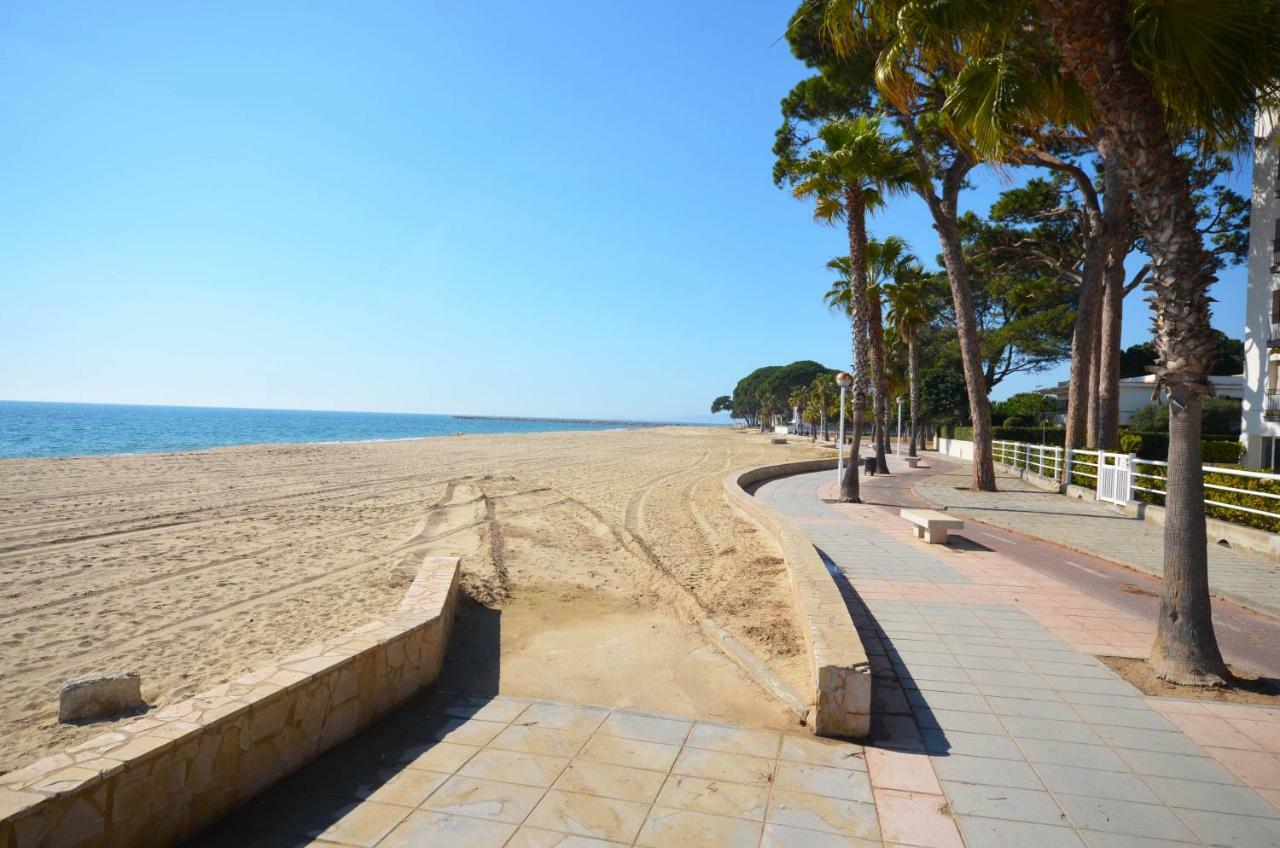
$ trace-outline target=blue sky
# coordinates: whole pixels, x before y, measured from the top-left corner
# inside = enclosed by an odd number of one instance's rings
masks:
[[[5,330],[0,336],[0,399],[678,419],[698,414],[755,366],[811,358],[839,368],[848,361],[848,326],[821,306],[826,260],[841,252],[841,233],[812,224],[808,209],[771,185],[771,147],[780,98],[805,71],[778,41],[794,2],[418,2],[414,3],[7,3],[0,13],[0,284]],[[922,204],[906,198],[871,223],[876,234],[903,234],[924,257],[936,254],[936,239]],[[1232,268],[1217,288],[1216,324],[1237,337],[1243,325],[1244,273]],[[1148,337],[1146,307],[1135,294],[1126,314],[1125,344]],[[1002,184],[985,170],[965,202],[984,211]],[[1051,382],[1061,370],[1007,381],[997,395]]]

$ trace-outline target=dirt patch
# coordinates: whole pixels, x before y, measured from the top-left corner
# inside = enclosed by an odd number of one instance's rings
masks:
[[[1231,685],[1224,687],[1177,686],[1157,678],[1146,660],[1111,656],[1098,656],[1102,662],[1146,695],[1266,706],[1274,708],[1280,707],[1280,679],[1260,677],[1235,668],[1229,668],[1235,679]]]

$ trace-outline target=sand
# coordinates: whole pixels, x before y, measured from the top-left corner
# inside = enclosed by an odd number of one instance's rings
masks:
[[[455,631],[443,683],[457,688],[633,707],[761,725],[786,725],[792,718],[706,640],[694,621],[710,615],[799,688],[806,675],[783,565],[771,540],[724,503],[720,481],[730,469],[816,455],[807,445],[772,446],[764,435],[713,428],[658,428],[509,436],[458,436],[396,442],[238,447],[190,453],[0,461],[0,772],[110,729],[111,722],[74,726],[56,724],[57,691],[64,679],[81,674],[131,669],[142,672],[144,696],[154,708],[182,699],[323,638],[350,629],[396,606],[424,555],[460,555],[468,594]]]

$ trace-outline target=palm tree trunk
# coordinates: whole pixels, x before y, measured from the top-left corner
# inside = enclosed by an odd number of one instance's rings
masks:
[[[1094,305],[1095,317],[1093,321],[1090,360],[1086,430],[1086,447],[1093,449],[1098,449],[1100,376],[1101,344],[1101,324],[1103,299],[1102,297],[1105,286],[1105,262],[1103,272],[1097,283],[1098,289],[1097,301]]]
[[[1112,451],[1119,451],[1119,398],[1121,327],[1123,311],[1123,289],[1125,281],[1123,258],[1113,267],[1108,268],[1104,287],[1103,310],[1101,325],[1099,359],[1098,444],[1101,449]]]
[[[991,413],[979,343],[967,265],[964,258],[958,225],[954,216],[945,210],[937,209],[936,197],[929,204],[933,213],[951,289],[962,362],[972,422],[974,443],[973,476],[972,489],[978,491],[997,491],[993,461]]]
[[[1161,106],[1149,81],[1135,68],[1129,46],[1130,3],[1111,0],[1038,0],[1065,65],[1090,97],[1103,130],[1115,153],[1113,159],[1127,185],[1137,188],[1131,197],[1152,259],[1151,300],[1155,310],[1155,342],[1159,358],[1157,376],[1170,398],[1169,463],[1165,506],[1163,595],[1157,633],[1150,660],[1157,676],[1178,684],[1221,685],[1229,676],[1213,631],[1207,569],[1207,551],[1200,441],[1202,397],[1212,391],[1207,377],[1213,358],[1208,289],[1216,276],[1196,224],[1195,207],[1186,169],[1176,156]]]
[[[1065,445],[1072,449],[1085,446],[1089,431],[1091,396],[1090,385],[1093,372],[1093,355],[1096,345],[1099,293],[1105,267],[1105,253],[1101,230],[1102,222],[1098,215],[1090,215],[1081,285],[1071,343],[1071,365],[1069,375]],[[1070,469],[1064,468],[1064,482],[1069,482]]]
[[[908,455],[913,457],[917,456],[918,411],[918,394],[919,390],[918,373],[918,352],[914,330],[910,330],[905,334],[908,350],[909,409],[910,446]]]
[[[1131,247],[1129,190],[1123,179],[1119,168],[1104,168],[1103,180],[1105,201],[1104,224],[1107,242],[1107,266],[1104,277],[1098,370],[1099,374],[1098,405],[1098,446],[1109,451],[1119,451],[1119,397],[1121,328],[1126,277],[1124,261]],[[1111,155],[1110,146],[1105,142],[1098,147],[1104,159]]]
[[[871,292],[868,286],[866,298],[866,316],[868,332],[868,352],[873,390],[873,443],[877,469],[877,473],[888,473],[886,457],[887,429],[887,409],[885,369],[885,354],[882,313],[879,297]]]
[[[850,259],[850,295],[853,356],[852,368],[852,443],[850,449],[850,459],[841,482],[840,500],[846,502],[860,502],[859,487],[859,463],[863,422],[862,414],[866,404],[867,339],[868,329],[867,303],[865,202],[861,191],[852,187],[846,194],[845,207]]]

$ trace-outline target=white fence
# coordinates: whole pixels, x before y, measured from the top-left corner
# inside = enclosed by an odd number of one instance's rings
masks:
[[[1136,499],[1162,504],[1168,472],[1168,462],[1144,459],[1135,456],[1088,449],[1065,450],[1059,447],[1004,441],[993,441],[993,461],[1010,468],[1031,471],[1051,479],[1062,479],[1064,465],[1069,466],[1071,479],[1095,489],[1097,500],[1123,505]],[[1202,466],[1205,474],[1205,506],[1227,511],[1218,515],[1225,520],[1245,524],[1257,524],[1245,518],[1250,515],[1280,521],[1280,475],[1220,466]],[[1232,502],[1248,498],[1248,503]]]
[[[1062,448],[1051,446],[996,440],[993,444],[993,461],[1014,468],[1030,470],[1042,476],[1057,479],[1061,477],[1064,461]]]

